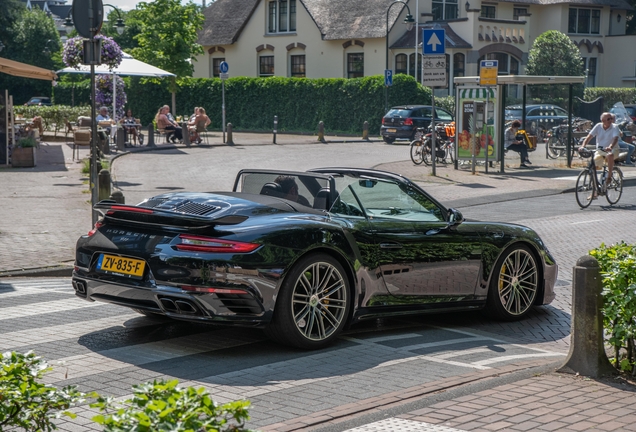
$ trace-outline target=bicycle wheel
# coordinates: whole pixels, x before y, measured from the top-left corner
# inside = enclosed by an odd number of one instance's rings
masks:
[[[455,160],[454,147],[454,142],[450,141],[449,141],[446,146],[446,158],[449,158],[452,164]]]
[[[431,153],[432,145],[430,138],[427,139],[423,141],[422,155],[422,159],[425,165],[429,166],[432,165],[432,157]]]
[[[552,138],[551,136],[546,144],[546,156],[551,159],[555,159],[560,156],[560,149],[558,148],[560,144],[559,140],[556,137],[552,136]]]
[[[410,147],[410,156],[414,164],[418,165],[422,163],[423,161],[423,146],[422,141],[418,140],[415,140],[411,142]]]
[[[622,195],[623,187],[623,176],[621,171],[618,167],[614,167],[611,180],[607,188],[606,193],[606,198],[609,204],[612,205],[617,203]]]
[[[591,203],[594,192],[594,188],[595,174],[588,169],[584,169],[579,175],[577,179],[575,192],[576,198],[578,205],[582,208],[587,208]]]

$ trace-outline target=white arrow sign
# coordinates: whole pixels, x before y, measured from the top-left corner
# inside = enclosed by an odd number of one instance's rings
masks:
[[[432,35],[429,40],[428,39],[427,45],[431,45],[432,49],[433,52],[437,52],[437,46],[442,44],[441,43],[441,42],[437,36],[437,34],[436,33],[432,33]]]

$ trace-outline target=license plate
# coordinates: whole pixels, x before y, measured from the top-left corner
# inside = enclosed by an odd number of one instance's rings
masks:
[[[395,133],[396,131],[396,129],[387,129],[387,132],[391,133]]]
[[[142,279],[145,267],[145,262],[142,260],[117,256],[106,254],[100,254],[97,264],[97,270],[102,272],[124,276],[128,277]]]

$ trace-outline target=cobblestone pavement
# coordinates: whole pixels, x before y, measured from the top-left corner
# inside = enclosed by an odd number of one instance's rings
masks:
[[[181,322],[156,322],[120,307],[75,299],[68,278],[0,278],[0,350],[35,351],[56,366],[46,381],[59,386],[69,384],[115,396],[128,396],[132,384],[159,378],[178,378],[183,385],[204,386],[218,403],[247,397],[252,403],[250,427],[268,431],[307,430],[431,431],[554,430],[634,430],[634,387],[619,381],[600,381],[553,373],[553,365],[568,353],[569,339],[571,267],[584,249],[635,236],[636,227],[625,224],[621,210],[583,213],[572,222],[558,218],[518,220],[529,223],[544,239],[561,265],[556,301],[549,306],[536,309],[526,321],[511,323],[491,322],[475,312],[454,316],[394,319],[357,325],[331,349],[306,353],[271,344],[259,330],[213,327]],[[540,151],[532,155],[534,169],[524,171],[508,166],[506,174],[477,172],[440,166],[435,177],[430,175],[431,169],[404,161],[409,147],[356,142],[322,144],[324,151],[314,151],[315,138],[278,135],[277,146],[264,146],[266,136],[235,136],[236,147],[227,148],[212,139],[213,146],[169,149],[120,157],[113,162],[114,179],[130,203],[151,193],[179,188],[211,190],[226,187],[227,176],[217,173],[215,166],[278,167],[291,152],[295,170],[335,164],[333,154],[339,151],[338,165],[374,166],[399,172],[421,183],[435,196],[458,207],[502,201],[515,197],[551,195],[573,186],[578,170],[562,167],[563,161],[543,161]],[[71,263],[75,239],[90,227],[89,196],[80,164],[70,160],[70,147],[63,143],[44,144],[38,152],[39,166],[33,169],[0,169],[5,188],[0,194],[0,271]],[[613,226],[620,223],[625,228],[609,237],[601,231],[583,235],[571,223],[595,223],[600,218]],[[58,423],[62,431],[100,430],[89,418],[95,413],[82,406],[78,420]],[[171,170],[157,170],[168,159]],[[455,392],[473,386],[468,395]]]

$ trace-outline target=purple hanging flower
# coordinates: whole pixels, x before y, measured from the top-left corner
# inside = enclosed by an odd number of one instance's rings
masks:
[[[112,75],[97,75],[95,79],[96,89],[96,104],[100,106],[104,106],[108,107],[110,115],[115,119],[121,119],[124,115],[124,107],[127,101],[127,96],[125,92],[125,83],[119,76],[115,75],[116,79],[116,115],[112,116],[113,94],[113,88]]]
[[[112,38],[101,35],[97,35],[94,39],[102,39],[101,64],[106,64],[111,71],[119,66],[123,58],[123,54],[120,47]],[[62,57],[65,64],[78,70],[82,64],[83,58],[83,42],[85,39],[81,37],[76,37],[72,38],[69,38],[64,45]]]

